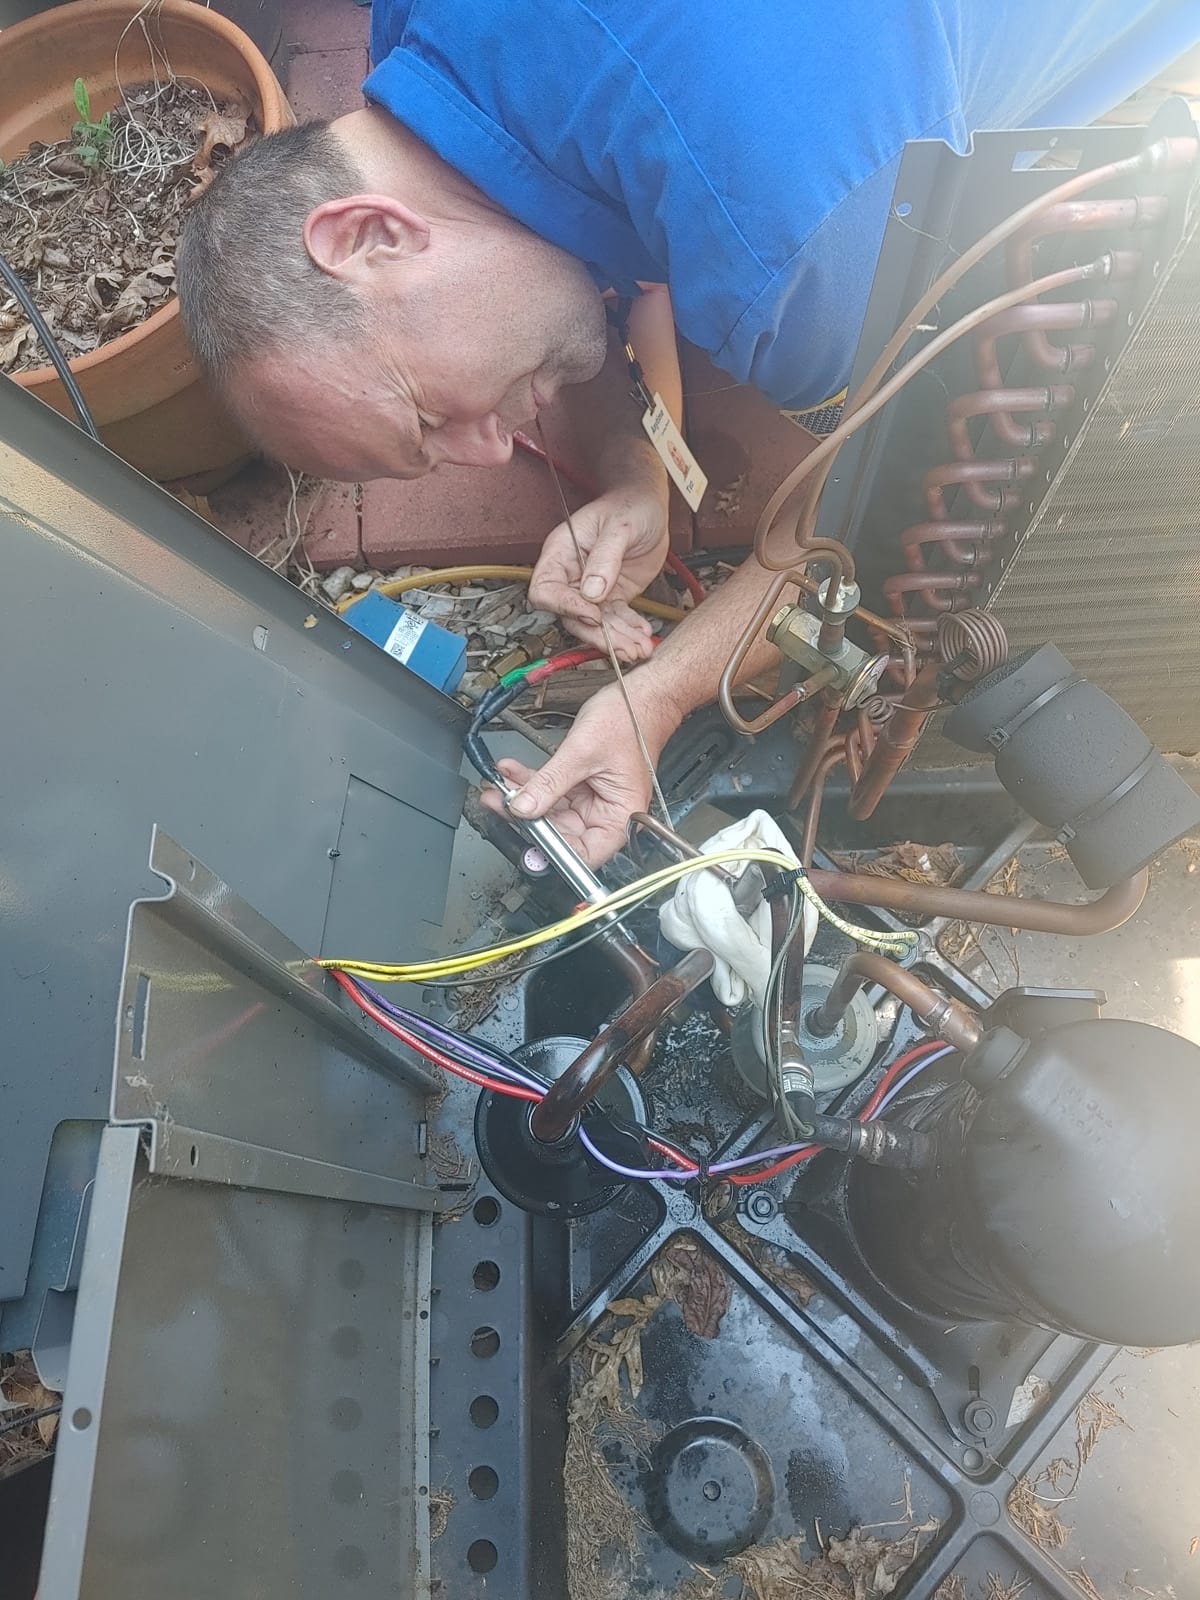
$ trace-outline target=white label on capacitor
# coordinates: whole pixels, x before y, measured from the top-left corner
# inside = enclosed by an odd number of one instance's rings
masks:
[[[384,643],[383,648],[387,653],[403,663],[407,663],[427,625],[426,620],[420,617],[413,612],[405,610],[394,626]]]

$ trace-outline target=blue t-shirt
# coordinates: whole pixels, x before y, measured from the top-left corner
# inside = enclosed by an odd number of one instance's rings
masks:
[[[374,0],[368,98],[382,105],[518,220],[587,263],[602,286],[628,287],[636,280],[668,282],[679,330],[738,380],[751,382],[780,404],[804,409],[837,392],[848,378],[903,146],[914,138],[941,138],[962,152],[976,129],[1081,125],[1112,107],[1200,38],[1199,0],[754,0]]]

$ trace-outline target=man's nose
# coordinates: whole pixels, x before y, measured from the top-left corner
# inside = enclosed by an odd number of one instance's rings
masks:
[[[435,437],[438,458],[448,464],[471,466],[497,466],[505,464],[511,459],[513,448],[512,436],[495,413],[489,413],[486,417],[470,421],[448,421],[437,430]]]

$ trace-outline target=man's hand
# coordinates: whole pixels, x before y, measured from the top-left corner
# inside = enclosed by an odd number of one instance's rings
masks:
[[[521,788],[509,807],[495,788],[484,789],[484,803],[499,814],[532,817],[548,816],[591,866],[599,866],[623,846],[630,813],[646,809],[651,793],[651,781],[620,689],[614,683],[601,690],[584,706],[559,750],[538,770],[508,758],[497,763],[506,780]],[[660,694],[648,697],[639,692],[637,674],[627,682],[650,754],[654,762],[682,718]]]
[[[600,620],[603,615],[620,659],[631,662],[645,660],[651,654],[653,636],[648,622],[628,605],[662,569],[668,546],[668,488],[661,468],[602,495],[571,516],[584,562],[582,568],[569,527],[561,523],[546,539],[530,585],[530,600],[537,606],[560,615],[574,634],[591,646],[606,647]]]

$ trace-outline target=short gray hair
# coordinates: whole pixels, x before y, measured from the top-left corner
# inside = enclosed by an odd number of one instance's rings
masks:
[[[321,203],[355,193],[362,187],[362,175],[326,121],[314,121],[263,138],[229,161],[191,210],[184,225],[177,260],[177,286],[184,329],[201,367],[220,389],[226,387],[237,369],[271,351],[363,332],[366,312],[352,290],[314,265],[305,248],[303,233],[306,217]]]

